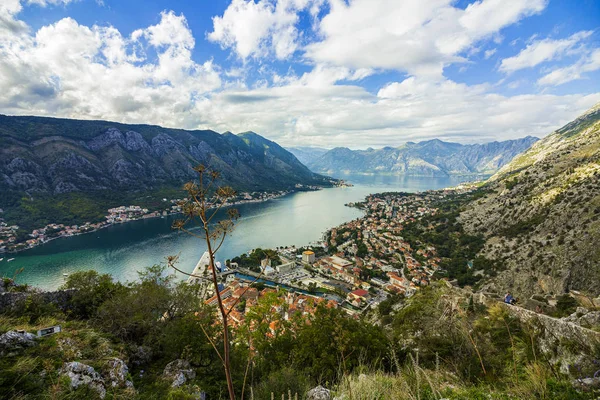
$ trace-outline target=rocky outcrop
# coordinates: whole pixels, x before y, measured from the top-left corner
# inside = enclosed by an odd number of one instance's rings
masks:
[[[582,391],[587,392],[600,389],[600,377],[592,377],[588,378],[583,378],[577,379],[572,381],[573,386],[578,389]]]
[[[572,314],[564,319],[565,321],[574,323],[583,327],[591,329],[595,329],[600,328],[600,311],[591,311],[587,309],[582,307],[578,307],[576,311]]]
[[[106,367],[107,373],[105,374],[108,382],[111,387],[124,387],[132,389],[134,388],[133,382],[129,378],[129,370],[127,366],[124,361],[118,358],[111,358],[106,363]]]
[[[0,356],[12,356],[17,354],[25,349],[36,345],[35,336],[29,333],[22,331],[8,331],[0,336]]]
[[[167,380],[171,382],[171,387],[179,387],[186,383],[187,381],[196,377],[196,373],[187,360],[178,359],[169,363],[165,368],[163,373],[163,377]]]
[[[592,377],[598,369],[594,355],[600,344],[600,333],[564,319],[555,318],[516,306],[506,304],[478,292],[473,299],[488,306],[499,305],[511,315],[526,325],[532,330],[535,343],[537,349],[551,365],[555,366],[561,374],[576,377]]]
[[[547,136],[532,146],[530,150],[518,156],[489,180],[474,200],[467,204],[459,219],[466,232],[472,235],[481,235],[485,237],[485,245],[480,255],[495,262],[499,268],[491,272],[483,289],[500,293],[509,291],[522,298],[537,294],[556,294],[577,290],[596,296],[600,294],[600,210],[600,104],[571,123]]]
[[[316,387],[307,392],[306,397],[307,400],[330,400],[331,398],[330,390],[327,389],[319,385],[319,386]]]
[[[69,377],[71,389],[76,389],[82,386],[86,386],[98,393],[101,398],[104,398],[106,394],[105,382],[101,375],[90,366],[79,362],[68,362],[70,363],[65,363],[59,372],[60,375]]]

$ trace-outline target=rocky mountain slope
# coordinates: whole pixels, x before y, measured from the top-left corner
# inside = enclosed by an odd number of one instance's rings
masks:
[[[295,156],[299,161],[305,165],[307,165],[311,163],[329,151],[330,150],[322,148],[314,147],[287,147],[286,149]]]
[[[468,233],[485,235],[486,244],[482,252],[487,258],[498,260],[504,270],[490,280],[487,286],[498,291],[512,290],[519,295],[529,295],[535,293],[557,293],[573,289],[600,294],[600,103],[575,120],[533,145],[531,149],[513,160],[494,175],[484,189],[485,195],[469,204],[460,219]]]
[[[111,197],[116,203],[128,193],[148,194],[166,188],[179,189],[183,183],[196,177],[192,167],[200,163],[212,166],[222,173],[222,184],[230,185],[240,191],[266,191],[291,189],[297,184],[330,186],[331,179],[313,173],[291,154],[277,144],[251,132],[235,135],[229,132],[222,134],[208,130],[191,131],[146,125],[129,125],[103,121],[87,121],[34,117],[0,116],[0,177],[1,209],[24,208],[22,198],[41,199],[54,203],[70,194],[69,201],[79,200],[83,197],[90,201],[96,201],[100,197]],[[92,208],[108,208],[101,204],[94,204]]]
[[[352,150],[345,148],[335,148],[306,165],[315,172],[328,173],[342,172],[355,173],[388,173],[427,176],[438,176],[476,174],[491,174],[507,163],[518,154],[526,150],[539,139],[530,136],[522,139],[471,145],[464,145],[446,142],[436,139],[417,143],[409,142],[400,147],[385,147],[380,149]]]
[[[102,189],[113,189],[137,190],[162,185],[177,185],[195,176],[192,167],[200,162],[211,165],[223,172],[225,182],[240,189],[255,190],[286,189],[297,184],[323,184],[325,179],[311,172],[290,153],[276,144],[252,132],[235,135],[228,132],[222,135],[211,130],[189,131],[142,125],[129,125],[100,121],[85,121],[32,117],[16,117],[0,116],[0,190],[11,190],[58,193]]]

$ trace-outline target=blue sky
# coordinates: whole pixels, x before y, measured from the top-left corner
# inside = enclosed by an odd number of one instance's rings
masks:
[[[208,0],[189,1],[61,0],[4,0],[0,6],[0,91],[0,113],[151,123],[171,127],[239,132],[253,130],[283,145],[367,148],[435,138],[466,143],[511,139],[529,135],[544,136],[600,101],[600,1],[534,0]]]

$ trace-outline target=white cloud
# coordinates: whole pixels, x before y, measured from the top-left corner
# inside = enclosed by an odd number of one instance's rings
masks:
[[[212,96],[211,101],[200,104],[198,110],[210,124],[206,126],[221,131],[229,130],[235,132],[251,130],[261,133],[283,145],[345,146],[360,148],[390,145],[397,146],[408,140],[415,141],[436,138],[466,143],[519,138],[528,135],[542,136],[572,119],[600,100],[600,94],[563,96],[547,95],[530,95],[506,96],[495,93],[491,85],[470,86],[446,80],[434,81],[423,78],[413,77],[386,85],[375,96],[359,86],[330,84],[336,79],[324,80],[317,84],[304,76],[276,87],[265,87],[252,90],[226,90]]]
[[[53,115],[78,118],[97,118],[117,120],[125,122],[144,121],[171,126],[189,126],[191,119],[197,122],[197,117],[189,115],[200,96],[221,86],[220,74],[210,60],[198,65],[190,56],[194,46],[194,39],[183,16],[178,16],[171,12],[163,12],[158,24],[133,33],[131,37],[124,37],[113,27],[84,27],[71,18],[65,18],[53,24],[42,27],[32,36],[27,35],[13,36],[6,46],[0,46],[0,91],[4,94],[0,99],[0,111],[11,114],[22,114]],[[156,61],[143,58],[146,51],[156,54]]]
[[[65,5],[78,0],[27,0],[28,5],[29,4],[36,4],[40,6],[45,7],[49,5]]]
[[[251,56],[264,57],[272,51],[278,59],[284,59],[294,53],[298,46],[298,31],[295,25],[299,19],[297,13],[309,6],[312,0],[260,0],[256,2],[252,0],[233,0],[224,13],[222,17],[217,16],[213,17],[213,32],[208,33],[208,39],[218,43],[224,48],[232,48],[240,58],[245,59]]]
[[[132,39],[137,40],[142,37],[145,37],[151,45],[157,47],[174,45],[186,48],[193,48],[195,43],[194,38],[183,15],[176,16],[176,13],[163,11],[161,14],[161,23],[142,30],[137,30],[132,33]]]
[[[497,50],[495,47],[494,49],[486,50],[484,53],[485,60],[486,59],[488,59],[492,57],[497,51]]]
[[[525,49],[521,50],[519,54],[509,58],[503,59],[500,66],[501,72],[510,73],[522,69],[534,67],[542,63],[553,60],[571,51],[583,40],[589,37],[594,32],[590,31],[582,31],[576,33],[565,39],[554,40],[550,39],[536,40],[527,45]]]
[[[0,3],[0,45],[10,45],[10,42],[16,42],[20,35],[25,34],[28,30],[27,26],[24,22],[17,19],[16,15],[21,11],[22,7],[19,0],[3,0]]]
[[[600,69],[600,49],[595,49],[594,51],[580,59],[577,63],[563,68],[556,69],[540,78],[537,83],[544,86],[557,86],[576,80],[583,79],[586,73],[592,72]]]
[[[324,40],[306,45],[306,56],[316,61],[354,68],[370,68],[397,69],[415,75],[441,77],[443,69],[448,63],[465,61],[461,54],[482,39],[496,37],[501,29],[525,17],[542,11],[546,7],[547,0],[514,0],[509,2],[498,0],[482,0],[471,4],[464,10],[453,6],[454,0],[433,0],[425,2],[420,0],[354,0],[348,4],[341,0],[331,0],[331,11],[320,21],[319,32]]]

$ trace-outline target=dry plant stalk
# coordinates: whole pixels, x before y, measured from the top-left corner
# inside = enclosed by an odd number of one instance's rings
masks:
[[[184,185],[184,189],[189,196],[180,204],[184,218],[173,223],[173,228],[184,232],[205,242],[209,256],[209,267],[212,273],[208,280],[212,282],[214,289],[222,324],[223,348],[220,352],[213,340],[209,337],[210,342],[216,352],[224,367],[230,400],[235,400],[235,394],[231,372],[230,355],[231,342],[229,328],[229,314],[235,305],[226,311],[218,286],[218,278],[215,266],[215,255],[224,243],[226,236],[232,232],[240,213],[235,209],[228,209],[225,218],[215,223],[213,221],[218,213],[236,193],[231,187],[219,187],[216,183],[220,177],[220,173],[203,165],[194,168],[199,177],[198,182],[189,182]],[[168,265],[177,271],[185,275],[206,280],[206,277],[194,275],[176,268],[177,256],[167,258]],[[186,227],[190,224],[197,224],[201,230],[199,235]],[[207,332],[203,329],[204,334],[208,337]]]

